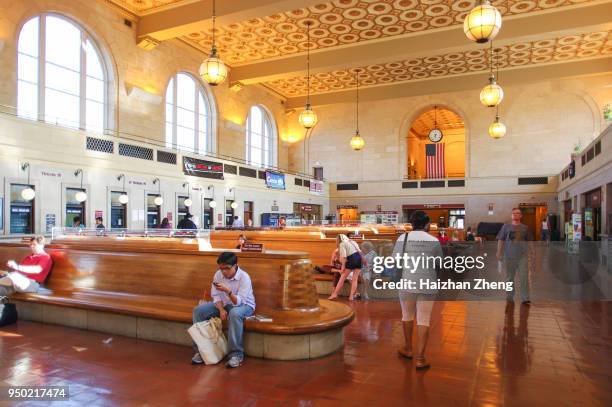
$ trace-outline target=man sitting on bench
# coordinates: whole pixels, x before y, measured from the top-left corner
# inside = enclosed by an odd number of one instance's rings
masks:
[[[37,292],[40,284],[44,283],[52,267],[52,259],[49,254],[44,251],[45,239],[42,235],[30,238],[30,246],[32,253],[23,259],[19,264],[12,260],[7,262],[8,271],[0,271],[0,297],[4,296],[8,296],[16,292],[21,293],[28,293]]]
[[[222,252],[217,259],[218,269],[213,278],[211,293],[213,301],[201,304],[193,309],[193,323],[204,321],[214,317],[219,317],[223,320],[229,319],[229,330],[228,334],[229,350],[228,361],[225,367],[236,368],[242,364],[244,357],[243,339],[244,319],[254,314],[255,307],[255,298],[253,292],[251,280],[248,274],[238,266],[238,260],[236,254],[229,252]],[[196,352],[192,359],[192,364],[202,364],[203,360],[196,347]]]

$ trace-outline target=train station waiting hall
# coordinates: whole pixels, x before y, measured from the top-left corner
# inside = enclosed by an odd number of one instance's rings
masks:
[[[0,405],[125,406],[610,406],[612,395],[612,1],[382,0],[0,0]]]

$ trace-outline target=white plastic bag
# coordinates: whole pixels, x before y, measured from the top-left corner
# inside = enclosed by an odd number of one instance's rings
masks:
[[[191,337],[196,344],[199,352],[206,365],[215,364],[220,362],[225,357],[228,352],[228,345],[227,340],[222,330],[222,323],[221,319],[216,317],[209,320],[195,323],[187,330]]]

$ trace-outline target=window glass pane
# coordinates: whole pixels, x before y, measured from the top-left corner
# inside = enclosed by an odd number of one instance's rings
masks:
[[[265,151],[264,149],[264,165],[268,166],[272,166],[271,160],[270,157],[270,152],[267,148]]]
[[[51,64],[47,63],[46,68],[45,75],[46,87],[63,91],[78,96],[80,92],[80,77],[79,73]]]
[[[33,119],[37,119],[38,109],[38,86],[33,84],[27,83],[22,81],[18,81],[18,114],[19,116]]]
[[[199,137],[199,144],[198,148],[200,153],[204,154],[208,152],[209,152],[209,142],[207,138],[207,132],[200,132],[198,133]]]
[[[35,17],[27,22],[22,28],[19,36],[18,45],[18,52],[30,55],[38,58],[39,52],[39,44],[38,40],[39,32],[39,17]]]
[[[194,141],[194,133],[193,129],[189,129],[177,126],[177,144],[178,144],[177,148],[183,150],[190,151],[194,151],[195,144]]]
[[[258,134],[254,133],[251,133],[251,144],[250,144],[252,148],[259,148],[261,149],[263,147],[262,142],[262,136]]]
[[[91,77],[87,77],[86,82],[86,91],[87,99],[95,101],[102,103],[104,102],[104,82],[100,80]]]
[[[254,166],[262,166],[262,150],[257,148],[252,148],[250,149],[251,153],[251,157],[250,164]]]
[[[34,83],[38,83],[38,58],[31,57],[23,54],[18,54],[18,80],[25,80]]]
[[[45,110],[45,121],[73,127],[78,127],[79,123],[79,97],[70,95],[50,89],[46,89]]]
[[[208,115],[209,113],[209,106],[208,102],[203,96],[202,92],[199,92],[199,113],[203,115]]]
[[[195,111],[195,81],[188,75],[179,73],[177,76],[177,105],[186,109],[190,110]]]
[[[195,113],[192,111],[186,110],[179,107],[177,109],[177,125],[188,128],[195,129]]]
[[[174,102],[173,98],[174,86],[174,78],[172,78],[169,82],[166,93],[166,103],[169,104],[173,104]]]
[[[199,150],[203,153],[208,151],[208,145],[209,143],[207,138],[208,132],[207,120],[207,116],[203,115],[198,115],[199,119],[198,127],[199,131]]]
[[[173,126],[171,122],[166,122],[166,147],[169,148],[173,148]]]
[[[88,100],[86,103],[86,130],[102,133],[104,129],[104,104],[97,102]]]
[[[262,124],[262,119],[261,109],[257,107],[252,107],[251,110],[250,114],[251,132],[261,134]]]
[[[81,45],[81,33],[79,29],[65,19],[51,16],[47,16],[45,21],[46,23],[46,60],[71,69],[76,71],[80,71]]]
[[[103,68],[97,51],[90,40],[87,40],[86,45],[86,75],[101,80],[105,79]]]

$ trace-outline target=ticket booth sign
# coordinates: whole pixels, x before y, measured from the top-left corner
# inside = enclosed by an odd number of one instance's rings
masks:
[[[241,252],[257,252],[261,253],[264,252],[264,245],[259,243],[247,243],[249,242],[245,243],[241,246]]]

